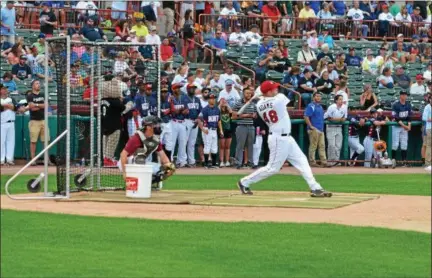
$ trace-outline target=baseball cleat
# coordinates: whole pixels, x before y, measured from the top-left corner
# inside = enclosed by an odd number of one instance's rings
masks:
[[[253,193],[250,189],[249,187],[245,187],[240,183],[242,182],[238,181],[237,185],[240,190],[242,194],[247,195],[253,195]]]
[[[316,190],[312,190],[310,194],[311,197],[332,197],[332,193],[327,191],[323,189],[320,189]]]

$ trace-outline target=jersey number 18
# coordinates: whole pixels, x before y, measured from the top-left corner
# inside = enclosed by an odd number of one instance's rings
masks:
[[[270,123],[274,123],[278,122],[278,116],[276,111],[275,110],[271,110],[267,112],[264,112],[263,114],[263,118],[265,122]]]

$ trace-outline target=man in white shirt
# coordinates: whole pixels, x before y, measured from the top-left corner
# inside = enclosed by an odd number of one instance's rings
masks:
[[[241,46],[246,42],[246,38],[245,34],[241,33],[241,24],[239,23],[237,23],[235,27],[235,32],[231,33],[231,34],[229,37],[229,45],[234,46]]]
[[[427,69],[423,74],[424,79],[427,81],[431,81],[432,77],[432,62],[429,62]]]
[[[353,27],[354,29],[354,35],[357,36],[358,29],[359,31],[360,29],[362,36],[363,40],[367,37],[368,31],[368,26],[362,23],[362,22],[364,18],[363,12],[359,7],[359,1],[354,1],[354,5],[353,6],[348,12],[347,16],[352,18],[352,19],[354,23]]]
[[[238,75],[233,73],[233,68],[232,66],[228,66],[225,73],[220,76],[220,81],[221,79],[222,84],[225,84],[227,80],[232,80],[235,86],[240,86],[241,79],[240,78]]]
[[[431,158],[432,154],[431,150],[432,146],[432,106],[431,108],[432,102],[432,96],[430,93],[429,95],[428,102],[429,102],[425,108],[422,115],[422,119],[426,133],[424,137],[425,142],[423,143],[426,145],[425,160],[425,166],[426,166],[425,170],[431,172]]]
[[[317,59],[315,54],[310,48],[307,41],[305,41],[304,40],[302,49],[298,52],[297,58],[297,62],[303,65],[310,65],[310,62]]]
[[[342,124],[347,117],[347,109],[343,102],[343,95],[336,95],[334,98],[334,104],[330,105],[324,115],[324,119],[332,122],[332,124],[327,124],[326,133],[327,142],[327,146],[328,160],[333,161],[333,165],[339,164],[337,162],[340,158],[340,153],[342,146],[343,137],[342,128]]]
[[[260,44],[262,37],[258,32],[258,25],[254,24],[250,26],[250,31],[249,31],[245,33],[246,39],[246,44],[253,45],[260,45]]]
[[[151,44],[161,44],[161,40],[158,34],[157,33],[157,27],[153,25],[150,28],[150,34],[148,34],[145,38],[146,43]]]
[[[416,79],[416,83],[413,83],[410,88],[410,94],[413,95],[423,95],[427,93],[427,89],[424,83],[424,78],[422,74],[417,74]]]
[[[242,99],[241,98],[237,90],[233,88],[233,86],[234,82],[230,80],[226,80],[225,83],[225,89],[220,92],[218,98],[218,103],[223,97],[226,101],[230,108],[234,107],[235,104],[238,100]]]
[[[229,23],[228,19],[235,19],[237,12],[234,8],[233,6],[233,2],[231,1],[226,1],[226,3],[225,7],[221,10],[219,19],[218,20],[219,23],[221,23],[224,29],[228,29]]]
[[[87,12],[88,13],[88,17],[89,16],[95,15],[98,9],[98,8],[93,1],[79,1],[75,8],[78,9],[81,16],[85,16]]]
[[[384,36],[388,35],[390,25],[395,26],[398,24],[394,21],[394,19],[393,15],[389,12],[389,10],[388,6],[384,4],[382,7],[382,11],[378,18],[379,24],[379,36]]]
[[[187,77],[187,81],[183,86],[181,89],[182,93],[187,94],[187,87],[188,85],[192,85],[196,87],[196,89],[200,90],[202,89],[202,85],[197,81],[194,74],[192,73],[188,73]]]

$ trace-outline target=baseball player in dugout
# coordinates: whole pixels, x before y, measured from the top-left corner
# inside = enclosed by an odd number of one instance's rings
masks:
[[[212,92],[209,96],[208,105],[202,110],[201,115],[200,129],[202,130],[202,134],[204,143],[204,152],[205,168],[218,168],[217,162],[218,144],[218,129],[221,137],[225,136],[224,135],[222,125],[220,117],[220,110],[216,104],[216,97]],[[210,156],[211,156],[212,165],[209,164]]]
[[[173,144],[172,155],[178,140],[178,147],[177,162],[176,160],[177,167],[185,167],[187,160],[186,150],[187,140],[187,129],[185,121],[185,117],[189,114],[186,104],[181,91],[182,84],[178,83],[172,85],[172,89],[173,93],[170,99],[170,103],[172,119],[172,132]]]
[[[249,175],[241,179],[237,184],[242,194],[253,195],[249,186],[277,173],[287,160],[292,165],[300,172],[310,188],[311,197],[331,197],[332,193],[325,191],[315,179],[313,175],[307,159],[291,135],[291,121],[289,116],[287,107],[290,101],[285,95],[278,92],[280,84],[272,81],[266,81],[261,84],[260,88],[262,96],[255,94],[254,98],[261,98],[256,105],[257,113],[266,123],[269,127],[269,132],[268,143],[270,151],[270,158],[268,164]]]
[[[118,166],[123,175],[123,178],[126,179],[126,164],[136,163],[137,164],[148,164],[153,166],[153,175],[152,184],[162,181],[173,175],[176,169],[167,156],[164,151],[160,140],[160,136],[162,132],[161,123],[163,121],[155,116],[148,116],[143,119],[142,126],[132,137],[130,137],[120,155],[120,160]],[[155,151],[160,159],[160,165],[157,163],[147,162],[147,158],[152,156]]]
[[[198,121],[199,123],[198,117],[202,110],[201,103],[199,98],[195,96],[195,92],[199,90],[196,85],[192,84],[187,84],[187,95],[184,95],[184,99],[186,100],[186,104],[188,112],[185,121],[187,137],[187,154],[188,164],[185,166],[191,167],[195,167],[196,163],[195,156],[195,145],[197,140],[198,130],[199,130],[198,125]]]
[[[408,140],[408,134],[411,129],[411,116],[412,112],[411,103],[407,102],[407,98],[408,92],[403,90],[400,93],[399,101],[395,102],[392,106],[392,120],[398,124],[398,126],[393,126],[392,139],[392,158],[396,158],[396,153],[400,145],[401,151],[401,157],[403,162],[403,167],[407,166],[406,162],[407,158]]]
[[[360,142],[359,136],[359,132],[363,126],[364,126],[366,121],[365,118],[358,116],[351,116],[349,120],[350,122],[348,129],[349,136],[348,140],[348,144],[350,149],[350,158],[351,162],[349,164],[350,166],[354,166],[356,165],[356,161],[358,158],[358,156],[364,152],[364,148],[362,144]]]
[[[14,163],[15,137],[15,120],[16,104],[15,100],[8,95],[8,88],[2,84],[0,84],[0,110],[1,138],[0,145],[1,143],[0,156],[0,166],[9,165],[13,167]]]

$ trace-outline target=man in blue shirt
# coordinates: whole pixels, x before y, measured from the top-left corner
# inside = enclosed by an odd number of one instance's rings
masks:
[[[350,46],[348,55],[346,56],[346,60],[347,66],[354,66],[361,67],[362,62],[363,60],[361,57],[357,56],[355,52],[355,48]]]
[[[264,37],[261,45],[259,49],[259,54],[260,56],[264,54],[267,54],[272,47],[270,43],[270,41],[269,37]]]
[[[204,150],[205,168],[218,168],[217,163],[218,141],[218,137],[217,130],[219,129],[221,136],[223,135],[222,125],[220,119],[220,110],[216,104],[216,96],[212,92],[209,96],[208,105],[202,111],[201,116],[202,122],[200,125],[202,132],[204,144]],[[209,161],[211,155],[212,160],[212,164],[210,166]]]
[[[150,115],[154,115],[155,111],[157,111],[157,101],[155,95],[152,91],[152,87],[151,83],[146,83],[144,89],[145,87],[144,92],[141,91],[142,87],[141,85],[140,88],[140,93],[136,95],[135,100],[135,108],[139,111],[142,118],[143,118]]]
[[[172,84],[173,95],[170,98],[171,111],[172,119],[172,128],[173,148],[174,151],[177,141],[178,141],[178,149],[176,165],[179,168],[186,166],[187,160],[186,150],[187,140],[187,127],[185,122],[185,118],[189,113],[189,111],[184,98],[180,91],[182,84]]]
[[[197,90],[197,86],[193,84],[188,84],[186,90],[187,90],[187,94],[183,96],[186,106],[188,110],[188,114],[186,116],[185,122],[187,130],[187,146],[186,150],[187,152],[188,162],[187,166],[194,167],[196,163],[195,156],[195,144],[197,139],[198,131],[198,117],[201,112],[202,108],[201,103],[199,98],[195,96],[195,91]]]
[[[87,40],[92,41],[103,40],[108,41],[108,40],[102,29],[95,25],[96,18],[92,16],[87,19],[86,23],[87,23],[85,26],[80,29],[79,34],[84,38],[89,39]]]
[[[222,37],[222,31],[218,30],[220,31],[216,31],[215,38],[212,38],[210,41],[210,45],[212,48],[216,57],[219,57],[221,61],[224,65],[226,68],[226,63],[224,55],[226,51],[227,47],[227,42]]]
[[[329,30],[327,26],[324,26],[322,30],[322,34],[320,35],[319,35],[318,39],[319,45],[326,44],[328,44],[329,48],[330,49],[334,48],[334,41],[332,37],[329,33]]]
[[[411,117],[412,111],[411,104],[407,100],[407,91],[403,90],[400,93],[400,99],[392,104],[392,120],[398,124],[398,126],[393,126],[392,137],[392,158],[396,158],[396,153],[400,144],[401,150],[401,154],[403,163],[403,166],[407,166],[406,161],[407,157],[408,141],[408,133],[411,129]]]
[[[7,1],[6,7],[2,8],[1,11],[1,22],[0,20],[1,25],[0,34],[6,37],[8,42],[12,43],[10,44],[15,44],[15,29],[16,15],[14,7],[14,2],[16,1]]]
[[[324,127],[324,111],[320,103],[321,99],[321,95],[318,91],[313,94],[313,102],[309,103],[305,110],[304,117],[305,121],[307,125],[307,130],[309,137],[309,162],[312,167],[317,167],[318,165],[315,159],[317,147],[319,154],[321,167],[329,167],[327,163],[325,142]]]

